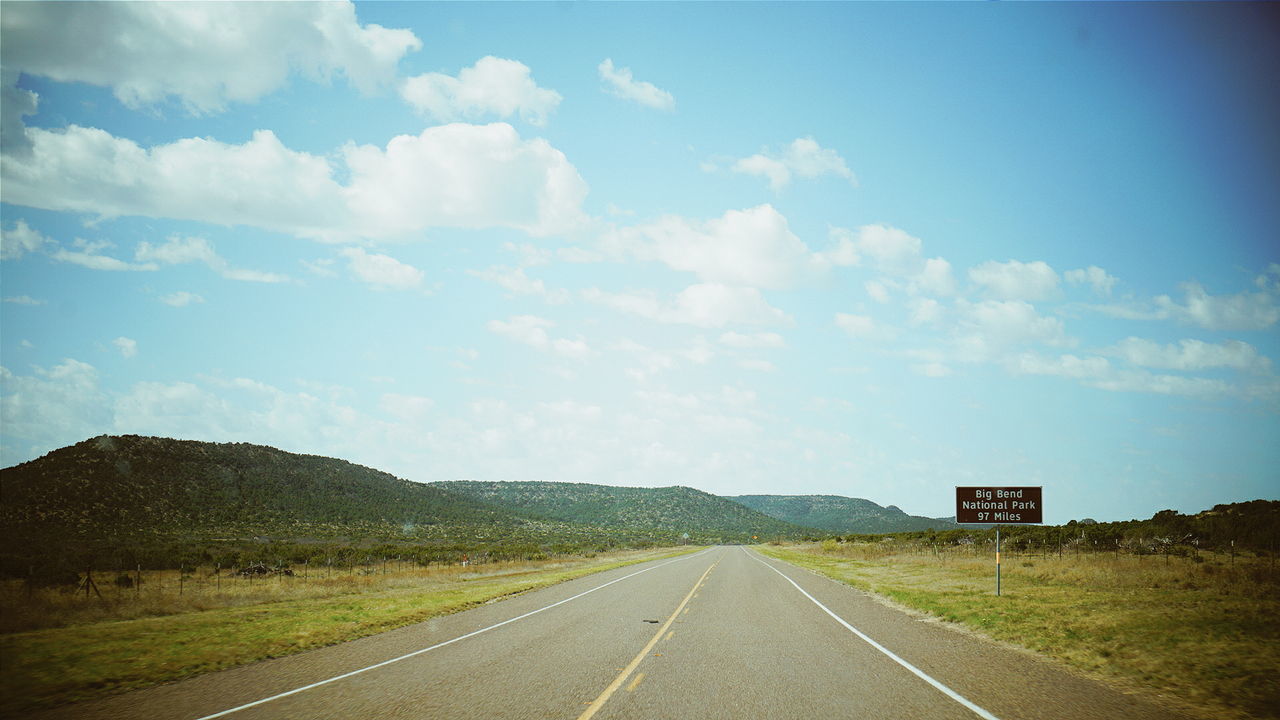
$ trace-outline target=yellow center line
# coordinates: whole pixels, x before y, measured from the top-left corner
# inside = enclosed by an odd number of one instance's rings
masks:
[[[630,684],[627,686],[626,690],[629,692],[633,692],[640,683],[645,677],[645,673],[637,673],[637,674]]]
[[[671,615],[653,637],[631,662],[610,684],[584,711],[577,720],[588,720],[596,714],[600,709],[626,680],[657,643],[682,611],[709,574],[718,562],[717,559],[703,574]]]

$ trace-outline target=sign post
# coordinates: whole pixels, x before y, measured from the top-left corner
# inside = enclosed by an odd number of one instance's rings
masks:
[[[1042,486],[1020,487],[966,487],[956,486],[956,524],[996,524],[996,595],[1001,595],[1000,524],[1042,524],[1043,510]]]

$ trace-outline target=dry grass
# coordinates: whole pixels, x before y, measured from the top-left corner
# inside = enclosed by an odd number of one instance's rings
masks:
[[[693,548],[608,553],[590,557],[430,568],[388,567],[386,572],[347,573],[330,577],[294,577],[236,580],[210,578],[179,588],[177,572],[158,574],[138,590],[103,586],[103,598],[61,591],[35,591],[28,596],[21,583],[4,588],[3,606],[6,626],[27,629],[0,635],[0,658],[7,672],[0,674],[0,717],[19,717],[31,710],[142,687],[354,639],[473,607],[481,603],[633,563],[692,552]]]
[[[988,552],[912,550],[881,544],[828,544],[764,549],[768,553],[911,607],[1056,658],[1079,670],[1134,689],[1166,695],[1207,718],[1280,717],[1280,684],[1275,677],[1280,661],[1280,575],[1268,558],[1211,556],[1200,559],[1156,556],[1072,555],[1002,556],[1003,597],[994,596],[994,560]]]
[[[346,595],[438,586],[478,578],[528,575],[579,566],[591,558],[575,557],[537,561],[517,560],[476,565],[435,565],[426,567],[392,561],[384,565],[294,568],[295,576],[239,577],[228,570],[203,567],[194,569],[94,574],[97,593],[71,588],[29,588],[23,580],[0,581],[0,634],[119,620],[126,620],[282,602],[332,598]],[[127,575],[133,583],[139,575],[143,581],[128,588],[114,582],[120,575]],[[610,554],[610,558],[626,554]]]

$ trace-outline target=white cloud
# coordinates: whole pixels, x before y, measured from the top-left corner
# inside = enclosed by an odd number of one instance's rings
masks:
[[[31,375],[19,376],[0,366],[0,423],[4,428],[5,435],[35,444],[42,452],[79,441],[103,431],[110,423],[110,411],[107,398],[99,386],[96,368],[70,358],[49,369],[36,366]],[[12,464],[13,458],[3,458],[3,465]]]
[[[477,61],[474,66],[462,69],[456,78],[440,73],[428,73],[403,80],[400,89],[401,96],[421,114],[446,122],[463,119],[474,119],[488,115],[506,119],[515,115],[535,126],[543,126],[549,114],[555,110],[562,98],[558,92],[537,86],[528,67],[518,61],[487,56]]]
[[[321,83],[340,73],[359,89],[368,93],[393,79],[401,56],[422,46],[412,31],[357,23],[355,6],[347,2],[318,3],[34,3],[6,8],[2,19],[6,68],[65,82],[79,82],[109,87],[122,103],[134,109],[176,98],[193,113],[221,111],[229,102],[253,102],[284,85],[292,71]]]
[[[564,155],[543,139],[521,140],[514,128],[502,122],[482,126],[458,124],[427,128],[419,136],[397,136],[383,149],[370,146],[349,146],[343,151],[353,179],[344,194],[353,216],[368,227],[359,232],[376,237],[408,234],[429,227],[458,227],[467,228],[512,227],[539,237],[571,231],[585,222],[580,208],[588,187]]]
[[[1229,340],[1220,344],[1208,343],[1193,339],[1184,339],[1176,344],[1162,345],[1153,341],[1134,337],[1128,337],[1116,345],[1110,352],[1137,366],[1188,371],[1219,368],[1264,372],[1268,371],[1271,365],[1270,359],[1260,355],[1255,347],[1245,342]]]
[[[777,333],[765,332],[745,334],[731,331],[720,334],[719,343],[731,347],[741,349],[774,349],[787,347],[784,338]]]
[[[1011,348],[1028,344],[1043,344],[1051,346],[1067,346],[1073,342],[1066,334],[1064,324],[1058,319],[1039,315],[1033,306],[1023,300],[987,300],[975,303],[960,299],[956,304],[958,322],[955,343],[958,359],[968,362],[981,362],[997,359]]]
[[[257,130],[246,144],[232,145],[204,138],[188,138],[146,149],[100,130],[73,125],[58,131],[28,128],[33,150],[28,158],[5,152],[0,165],[7,203],[58,211],[82,212],[107,217],[134,215],[206,222],[221,225],[246,225],[323,240],[409,236],[430,227],[490,228],[507,226],[539,236],[570,231],[585,221],[580,207],[587,191],[585,183],[561,152],[542,139],[522,140],[511,125],[497,123],[483,126],[458,124],[427,128],[419,136],[398,135],[384,147],[347,145],[340,153],[351,180],[344,186],[335,181],[335,169],[325,157],[287,149],[270,130]]]
[[[342,249],[339,254],[348,259],[350,271],[359,279],[379,289],[408,290],[420,287],[424,278],[424,273],[415,267],[401,262],[387,255],[365,252],[362,248],[353,248]]]
[[[131,358],[137,355],[137,341],[126,337],[119,337],[111,342],[119,351],[124,358]]]
[[[835,324],[853,338],[861,340],[889,340],[896,336],[896,330],[877,321],[870,316],[844,313],[837,313],[835,317]]]
[[[553,321],[533,315],[512,316],[506,321],[493,320],[487,324],[487,328],[494,333],[544,352],[550,352],[572,360],[585,360],[596,354],[583,339],[552,338],[546,330],[555,326]]]
[[[888,303],[890,299],[889,289],[885,281],[879,280],[871,280],[864,283],[864,287],[868,295],[877,302],[882,303]]]
[[[512,268],[496,266],[480,271],[469,270],[468,274],[489,282],[496,284],[510,292],[520,295],[530,295],[540,297],[550,304],[556,305],[567,303],[570,297],[568,291],[561,289],[549,290],[541,279],[532,279],[526,275],[523,268]]]
[[[1093,356],[1083,358],[1068,354],[1052,359],[1029,353],[1025,353],[1008,359],[1005,364],[1013,373],[1058,376],[1077,380],[1088,386],[1103,390],[1121,392],[1141,392],[1170,395],[1210,396],[1231,394],[1237,390],[1224,381],[1214,379],[1153,374],[1142,370],[1121,371],[1113,368],[1105,358]]]
[[[434,406],[434,401],[427,397],[392,393],[385,393],[380,397],[379,406],[383,411],[402,421],[419,422],[427,418]]]
[[[1095,266],[1089,266],[1088,268],[1071,270],[1064,273],[1063,277],[1069,283],[1075,285],[1088,283],[1096,294],[1110,296],[1115,285],[1119,280],[1115,277],[1110,275],[1102,268]]]
[[[776,370],[775,364],[770,361],[759,359],[742,359],[738,361],[739,366],[745,369],[763,372],[771,372]]]
[[[617,230],[602,240],[602,246],[613,254],[660,262],[676,270],[695,273],[703,282],[776,289],[789,287],[821,270],[821,264],[817,262],[805,244],[790,230],[786,218],[768,203],[753,208],[727,211],[720,217],[704,222],[691,221],[680,216],[666,216],[651,224]]]
[[[1262,330],[1274,325],[1280,318],[1280,307],[1276,303],[1276,298],[1270,292],[1244,293],[1214,296],[1207,293],[1201,285],[1192,282],[1183,284],[1184,300],[1181,304],[1164,295],[1156,297],[1156,304],[1162,316],[1171,317],[1181,322],[1192,324],[1211,330]]]
[[[886,276],[902,280],[903,284],[878,279],[871,281],[880,285],[880,290],[887,290],[892,287],[901,287],[913,295],[947,296],[955,293],[955,284],[950,263],[941,257],[925,258],[922,252],[922,241],[899,228],[882,224],[860,226],[857,230],[835,227],[829,228],[829,236],[833,244],[831,248],[814,256],[820,262],[839,267],[866,265]],[[887,293],[867,288],[876,299],[887,298]]]
[[[946,377],[952,375],[954,371],[948,366],[939,362],[931,362],[929,363],[913,364],[911,367],[912,371],[922,376],[935,378]]]
[[[954,278],[951,271],[951,266],[948,261],[940,257],[925,259],[923,269],[909,281],[909,290],[914,293],[923,293],[938,296],[948,296],[954,294],[956,290]]]
[[[936,325],[946,316],[946,310],[938,301],[931,298],[919,297],[911,299],[908,303],[909,321],[913,326]]]
[[[973,282],[981,286],[990,297],[1006,300],[1028,300],[1032,301],[1049,299],[1058,292],[1058,275],[1051,267],[1042,261],[1024,263],[1014,260],[1004,262],[988,261],[970,269],[968,275]]]
[[[530,267],[546,265],[551,262],[553,255],[549,249],[537,246],[531,243],[514,243],[508,242],[503,244],[503,249],[518,255],[521,267]]]
[[[752,156],[737,160],[731,167],[735,172],[766,177],[772,190],[779,191],[789,184],[793,176],[811,179],[825,175],[835,175],[856,184],[856,178],[842,157],[835,150],[821,147],[811,136],[793,140],[782,153],[773,153],[767,150]]]
[[[14,296],[6,297],[2,300],[7,303],[31,306],[47,305],[47,301],[36,299],[26,295],[21,295],[19,296]]]
[[[674,110],[675,100],[672,94],[659,88],[648,82],[634,80],[631,69],[625,67],[616,69],[611,59],[607,58],[598,65],[599,76],[606,84],[606,90],[614,96],[633,101],[652,108],[668,111]]]
[[[140,242],[135,249],[135,260],[139,262],[169,264],[183,264],[193,262],[201,262],[224,278],[243,281],[271,283],[286,282],[290,278],[278,274],[232,267],[226,260],[217,254],[206,239],[198,237],[183,237],[174,235],[169,237],[164,244],[155,246],[146,241]]]
[[[0,231],[0,260],[15,260],[21,258],[25,253],[38,251],[45,245],[54,242],[28,226],[24,220],[18,219],[13,228]]]
[[[201,296],[187,291],[178,291],[158,298],[161,302],[172,307],[184,307],[193,304],[203,303],[205,299]]]
[[[60,248],[50,254],[53,259],[62,262],[67,262],[91,269],[106,271],[157,271],[160,267],[154,263],[129,263],[113,257],[98,254],[99,247],[91,246],[81,250],[68,250],[64,248]]]
[[[792,319],[783,312],[769,305],[756,288],[737,287],[714,283],[704,283],[689,286],[678,294],[672,302],[664,303],[652,292],[610,293],[593,288],[584,291],[583,296],[586,300],[659,322],[685,324],[709,328],[735,324],[769,325],[790,323]]]
[[[870,258],[877,269],[888,274],[899,276],[915,275],[921,271],[923,262],[921,254],[922,242],[917,238],[898,228],[882,224],[862,226],[858,229],[855,242],[859,255]]]
[[[27,136],[23,116],[36,114],[38,107],[38,96],[30,91],[15,87],[20,73],[6,64],[0,68],[0,146],[4,152],[25,157],[29,156],[31,148],[30,140]],[[0,24],[5,19],[0,16]]]

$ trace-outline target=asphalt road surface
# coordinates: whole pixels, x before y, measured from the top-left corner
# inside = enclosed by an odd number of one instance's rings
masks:
[[[896,611],[853,589],[742,547],[717,547],[691,555],[616,569],[374,637],[49,712],[43,718],[175,719],[494,719],[498,718],[755,720],[828,718],[903,719],[1044,718],[1158,720],[1180,717],[1169,709],[1076,676],[1032,656]]]

